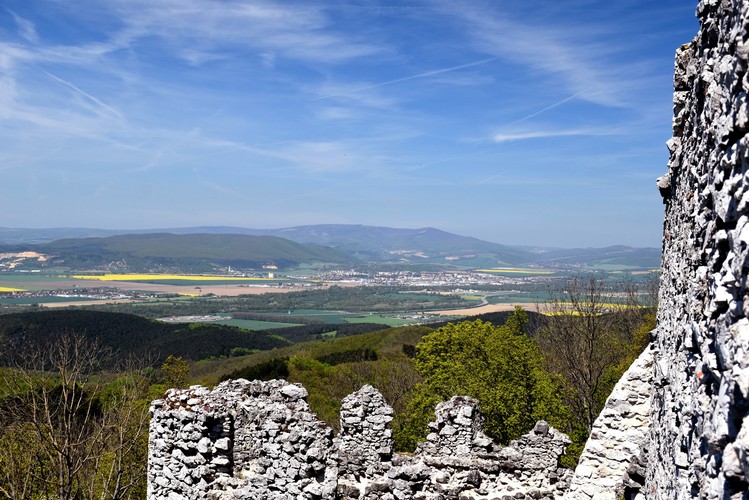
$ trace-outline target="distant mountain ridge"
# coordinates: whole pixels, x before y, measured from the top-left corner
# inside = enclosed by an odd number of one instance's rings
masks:
[[[457,235],[433,228],[408,229],[359,225],[311,225],[271,230],[267,233],[299,242],[314,243],[331,247],[366,260],[385,261],[392,260],[399,257],[426,261],[436,259],[442,261],[447,257],[457,257],[475,254],[492,254],[497,261],[512,265],[518,265],[527,261],[527,252],[505,245],[484,241],[476,238]]]
[[[660,264],[660,249],[619,246],[600,248],[567,249],[547,248],[539,250],[526,247],[505,245],[450,233],[434,228],[407,229],[364,225],[322,224],[273,229],[258,229],[224,226],[195,227],[146,230],[116,230],[73,228],[32,229],[0,228],[0,245],[17,248],[33,245],[36,251],[70,251],[77,246],[95,254],[99,252],[114,259],[118,253],[127,253],[131,259],[153,258],[168,259],[209,259],[247,261],[277,260],[288,265],[303,262],[327,262],[331,263],[358,262],[446,265],[464,267],[545,265],[559,267],[580,265],[627,266],[642,268],[657,268]],[[242,237],[271,238],[254,240],[252,244]]]

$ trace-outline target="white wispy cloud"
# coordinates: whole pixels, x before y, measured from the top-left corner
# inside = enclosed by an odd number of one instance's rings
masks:
[[[177,153],[171,148],[160,146],[155,150],[147,161],[141,165],[125,171],[125,173],[142,173],[159,167],[167,163],[178,161],[180,157],[178,153]]]
[[[14,11],[8,10],[6,11],[10,13],[18,27],[19,35],[26,40],[33,43],[37,43],[39,39],[34,23],[17,15]]]
[[[312,102],[323,100],[320,96],[336,97],[340,102],[344,102],[349,105],[371,108],[384,109],[391,109],[396,107],[401,101],[401,96],[391,93],[386,94],[381,92],[378,92],[376,88],[363,89],[370,85],[365,83],[359,85],[345,84],[340,82],[332,81],[327,81],[321,84],[313,86],[305,86],[306,91],[311,94],[318,96],[311,99]],[[359,91],[352,91],[352,87],[357,87]]]
[[[321,63],[335,63],[378,53],[383,49],[376,45],[358,40],[349,34],[336,30],[322,6],[278,3],[259,0],[251,2],[227,1],[218,3],[195,0],[165,0],[158,2],[143,0],[121,0],[112,2],[118,14],[126,26],[122,33],[121,40],[133,45],[145,37],[156,37],[165,42],[169,48],[181,57],[193,63],[212,60],[228,49],[238,49],[255,52],[267,62],[279,57]]]
[[[33,59],[33,53],[17,44],[0,42],[0,68],[6,75],[10,72],[16,69],[19,62]]]
[[[98,21],[97,16],[107,19],[116,27],[102,33],[101,39],[78,44],[37,44],[33,50],[6,43],[0,53],[0,69],[16,61],[43,62],[88,66],[101,61],[105,57],[126,51],[136,58],[145,45],[151,50],[157,49],[167,57],[176,57],[196,66],[224,59],[239,59],[245,62],[252,53],[266,67],[272,66],[280,58],[309,63],[335,64],[358,58],[368,57],[386,50],[382,46],[363,40],[346,30],[337,30],[323,6],[290,4],[259,0],[250,3],[239,1],[205,2],[198,0],[164,0],[157,2],[146,0],[112,0],[98,5],[94,13],[87,3],[65,5],[65,14],[92,22]],[[32,23],[11,12],[19,28],[20,36],[28,41],[40,42]]]
[[[345,107],[335,106],[331,107],[326,107],[318,111],[316,115],[319,119],[327,121],[358,119],[359,115],[354,109]]]
[[[626,68],[615,66],[611,57],[612,49],[588,34],[582,29],[565,25],[563,31],[559,26],[539,21],[535,24],[525,19],[509,18],[507,11],[478,4],[461,4],[460,9],[451,4],[445,4],[445,13],[470,25],[469,35],[478,50],[504,60],[508,60],[537,72],[547,78],[556,78],[555,84],[561,84],[570,92],[577,95],[580,99],[606,106],[622,106],[626,103],[620,90],[626,83]]]
[[[370,163],[360,153],[364,147],[364,142],[344,141],[293,141],[260,147],[241,142],[202,136],[198,134],[191,134],[190,146],[197,149],[204,148],[211,150],[232,150],[256,156],[264,157],[281,161],[280,165],[263,169],[254,169],[255,172],[278,173],[281,168],[288,169],[297,174],[340,173],[365,170]]]
[[[573,136],[603,136],[612,135],[615,133],[609,130],[579,128],[581,129],[553,130],[532,130],[509,132],[500,132],[493,135],[492,140],[497,143],[502,143],[536,139]]]

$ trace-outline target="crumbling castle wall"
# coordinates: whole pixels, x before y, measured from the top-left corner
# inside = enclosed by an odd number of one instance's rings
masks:
[[[212,391],[200,386],[194,386],[186,390],[170,389],[163,399],[152,403],[149,442],[148,473],[148,499],[229,499],[233,498],[294,499],[333,498],[337,484],[337,449],[334,445],[332,430],[312,413],[306,401],[307,391],[301,386],[280,380],[251,382],[239,379],[222,383]]]
[[[640,491],[644,480],[644,455],[646,451],[650,427],[650,407],[654,351],[651,346],[646,349],[622,376],[609,396],[601,413],[594,423],[591,433],[579,460],[572,479],[569,492],[565,497],[566,500],[615,500],[622,497],[629,498],[630,491]]]
[[[198,385],[185,390],[169,389],[164,399],[155,401],[151,408],[148,477],[148,498],[153,500],[258,498],[279,500],[348,499],[486,499],[507,498],[560,499],[568,488],[571,471],[558,467],[559,459],[569,442],[568,437],[540,421],[529,434],[503,448],[483,434],[483,420],[477,400],[459,396],[438,405],[427,441],[419,446],[413,455],[394,454],[390,423],[394,411],[375,388],[366,386],[343,400],[341,412],[341,433],[334,439],[331,429],[313,414],[305,400],[307,392],[303,387],[279,379],[267,382],[236,380],[222,383],[212,391]]]
[[[436,500],[452,498],[471,499],[525,498],[548,499],[560,499],[567,489],[571,471],[559,467],[559,459],[569,442],[567,436],[550,427],[544,422],[538,422],[532,431],[504,448],[496,444],[483,433],[483,420],[477,400],[462,396],[455,396],[448,401],[438,404],[435,413],[435,421],[429,424],[431,431],[425,442],[419,444],[413,455],[393,455],[391,460],[381,462],[374,468],[340,475],[338,493],[341,499],[409,499]]]
[[[673,137],[669,142],[670,158],[667,174],[657,181],[666,206],[663,242],[662,274],[655,342],[656,351],[647,476],[644,493],[648,498],[667,499],[705,498],[710,499],[747,498],[749,485],[749,426],[746,417],[749,410],[749,313],[748,289],[749,261],[749,92],[749,2],[738,0],[702,0],[696,8],[701,27],[693,41],[678,50],[675,64]]]

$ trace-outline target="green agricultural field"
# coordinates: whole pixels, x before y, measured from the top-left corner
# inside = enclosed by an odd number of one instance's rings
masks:
[[[285,311],[271,311],[270,314],[287,317],[293,319],[294,317],[318,320],[328,324],[338,324],[347,322],[348,318],[360,316],[362,313],[350,313],[343,311],[317,310],[315,309],[293,309]],[[304,323],[286,323],[276,322],[286,326],[297,326]],[[269,311],[258,311],[247,311],[250,312],[256,312],[259,314],[269,314]],[[256,321],[254,320],[234,320],[237,321]],[[259,321],[263,323],[277,323],[273,322]]]
[[[317,319],[324,321],[326,323],[334,324],[346,322],[347,318],[351,317],[356,315],[342,311],[332,311],[308,309],[299,309],[290,311],[289,316],[298,316],[306,318]]]
[[[302,323],[285,323],[268,321],[233,319],[226,319],[228,320],[215,321],[210,323],[227,325],[255,331],[260,330],[266,330],[291,327],[296,326],[302,326]]]
[[[67,281],[69,280],[59,275],[60,274],[31,273],[3,272],[0,275],[0,283],[28,283],[52,281],[57,279]]]
[[[419,320],[413,319],[407,319],[391,317],[373,314],[374,315],[364,315],[344,318],[347,323],[377,323],[393,327],[398,327],[413,324],[419,322]]]
[[[71,279],[58,275],[53,275],[38,273],[6,273],[4,272],[0,274],[0,288],[13,288],[31,291],[45,290],[57,288],[71,288]]]

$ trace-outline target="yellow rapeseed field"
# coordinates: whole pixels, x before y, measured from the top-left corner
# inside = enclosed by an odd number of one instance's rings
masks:
[[[609,303],[596,304],[596,309],[601,312],[595,312],[595,316],[602,315],[605,311],[607,312],[613,310],[621,310],[633,308],[637,308],[639,309],[646,308],[648,306],[640,305]],[[576,316],[581,316],[585,314],[585,311],[573,310],[573,304],[569,302],[555,303],[555,306],[560,306],[567,310],[561,311],[557,310],[553,311],[539,311],[543,314],[547,316],[569,315]],[[591,305],[584,302],[581,306],[583,308],[588,307]]]
[[[246,277],[226,276],[185,275],[157,274],[104,274],[102,275],[76,275],[70,276],[75,279],[106,281],[143,281],[174,280],[197,281],[265,281],[272,280],[268,278]]]

